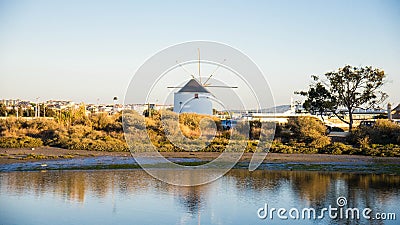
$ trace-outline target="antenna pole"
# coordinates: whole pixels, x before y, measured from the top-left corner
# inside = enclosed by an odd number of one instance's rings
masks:
[[[200,66],[200,50],[198,47],[198,67],[199,79],[201,85],[201,81]]]

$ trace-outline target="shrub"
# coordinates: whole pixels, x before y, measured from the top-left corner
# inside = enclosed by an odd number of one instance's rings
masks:
[[[370,140],[369,136],[364,136],[366,137],[362,137],[358,139],[358,142],[359,146],[363,149],[368,149],[370,146]]]
[[[145,128],[144,123],[144,118],[135,111],[129,110],[127,110],[123,112],[123,121],[124,125],[129,126],[133,126],[138,129],[143,129]]]
[[[126,143],[123,141],[109,137],[105,138],[100,139],[80,138],[76,138],[62,139],[58,144],[59,147],[75,150],[83,150],[104,151],[128,151],[129,149]]]
[[[356,152],[352,146],[351,145],[347,145],[343,143],[339,142],[335,142],[319,150],[319,153],[328,154],[340,155],[341,154],[355,154]]]
[[[372,129],[371,128],[369,137],[370,136],[372,143],[385,144],[393,144],[397,143],[398,139],[400,136],[400,126],[390,121],[382,119],[378,119]]]
[[[290,138],[298,142],[303,142],[314,148],[322,148],[330,144],[331,142],[330,138],[326,136],[326,128],[324,124],[319,120],[315,118],[311,117],[297,117],[293,118],[289,118],[287,126],[292,133]]]
[[[311,147],[319,149],[324,147],[330,144],[331,143],[331,139],[327,136],[322,136],[320,137],[319,137],[311,142],[309,145]]]
[[[278,140],[274,140],[270,148],[270,152],[275,153],[292,153],[294,152],[292,147],[290,146],[285,145],[283,144]]]
[[[48,158],[46,156],[41,154],[37,155],[33,153],[29,153],[31,154],[27,154],[27,156],[23,159],[36,159],[40,160]]]
[[[388,120],[382,119],[378,119],[375,124],[371,127],[359,127],[353,131],[350,140],[352,143],[357,144],[361,146],[366,144],[366,140],[369,140],[369,143],[374,144],[400,144],[400,126]],[[364,140],[362,143],[359,142]]]
[[[29,137],[25,136],[26,137],[0,137],[0,147],[3,148],[14,148],[33,147],[38,147],[43,146],[43,143],[41,139]]]
[[[109,117],[107,113],[97,113],[90,116],[90,118],[91,124],[92,122],[93,129],[100,130],[104,130],[111,122],[112,124],[112,119]]]
[[[74,138],[74,137],[78,138],[80,137],[84,137],[91,133],[92,130],[91,127],[86,126],[82,125],[76,125],[69,127],[68,132],[68,134],[69,136]]]

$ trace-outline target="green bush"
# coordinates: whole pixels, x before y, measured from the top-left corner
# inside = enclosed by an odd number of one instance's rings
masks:
[[[359,127],[353,131],[349,141],[360,146],[362,145],[366,146],[365,138],[368,138],[368,143],[377,144],[400,144],[400,126],[395,123],[388,120],[382,119],[378,119],[373,127]]]
[[[314,148],[322,148],[330,144],[331,142],[330,138],[326,136],[326,128],[324,124],[319,120],[313,117],[296,117],[294,118],[289,118],[287,126],[292,133],[291,136],[291,140],[298,142],[306,143],[309,147]]]
[[[361,152],[361,150],[357,151],[358,150],[352,147],[354,146],[343,144],[345,143],[337,142],[336,142],[329,145],[324,148],[319,150],[319,153],[328,154],[340,155],[341,154],[360,154]]]
[[[87,138],[75,138],[65,139],[61,140],[58,144],[59,147],[65,148],[73,150],[83,150],[104,151],[128,151],[129,149],[126,143],[123,141],[109,137],[108,138],[100,139],[96,140]]]
[[[25,136],[26,137],[0,137],[0,148],[14,148],[33,147],[38,147],[43,146],[43,144],[42,140],[38,138],[34,138]]]
[[[312,141],[309,145],[310,147],[319,149],[323,148],[331,143],[331,139],[327,136],[321,136]]]
[[[90,120],[92,124],[93,129],[100,130],[105,130],[107,126],[113,122],[113,119],[106,113],[95,113],[97,114],[93,114],[90,116]]]
[[[47,159],[47,158],[46,156],[41,154],[37,155],[33,153],[31,153],[27,155],[24,159],[39,159],[37,160]]]
[[[56,120],[48,119],[36,119],[30,120],[11,118],[0,120],[0,147],[5,148],[36,147],[44,145],[73,149],[101,151],[129,151],[128,146],[125,141],[125,134],[129,143],[137,145],[137,151],[145,151],[151,147],[143,144],[149,137],[153,145],[159,148],[159,151],[181,151],[183,150],[173,145],[164,132],[168,131],[172,136],[182,131],[188,138],[194,140],[201,134],[199,125],[205,122],[211,123],[215,121],[217,128],[216,136],[204,150],[208,152],[221,152],[225,150],[232,136],[232,130],[223,130],[219,118],[187,113],[180,115],[170,111],[154,111],[151,117],[145,118],[133,111],[124,112],[124,122],[127,133],[122,133],[122,117],[120,113],[110,116],[105,113],[93,114],[89,117],[85,115],[84,110],[80,109],[72,112],[62,112],[62,116]],[[360,154],[378,156],[400,156],[400,126],[386,120],[378,120],[373,127],[355,129],[350,143],[359,148],[337,142],[331,144],[331,139],[325,134],[326,129],[323,123],[314,117],[298,117],[289,119],[288,124],[276,126],[276,137],[270,148],[270,152],[285,153],[305,153],[310,154],[314,153],[333,154]],[[255,152],[258,143],[257,139],[260,135],[261,123],[253,120],[250,124],[238,123],[235,129],[248,132],[250,140],[244,139],[246,135],[232,137],[241,140],[235,143],[232,151],[246,143],[245,152]],[[174,125],[174,120],[180,120],[179,126]],[[212,135],[202,130],[203,135]],[[172,126],[164,127],[164,122]],[[166,120],[161,124],[161,117]],[[199,122],[207,117],[207,121]],[[188,147],[192,146],[187,142]]]
[[[278,140],[274,140],[271,146],[270,151],[270,152],[275,153],[282,153],[289,154],[294,153],[293,148],[282,143]]]

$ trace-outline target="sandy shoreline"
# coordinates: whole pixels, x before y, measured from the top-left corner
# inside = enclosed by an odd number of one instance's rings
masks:
[[[130,152],[106,152],[96,151],[76,150],[72,150],[50,147],[40,147],[33,150],[29,148],[6,148],[0,149],[0,164],[42,161],[47,160],[55,160],[53,159],[61,160],[71,158],[82,158],[107,156],[128,157],[132,157]],[[308,154],[293,154],[269,153],[264,161],[264,162],[273,163],[338,163],[364,164],[400,164],[400,158],[394,157],[375,157],[369,156],[347,155]],[[221,153],[211,152],[163,152],[162,155],[167,158],[193,158],[208,161],[212,160],[219,156]],[[243,162],[249,162],[252,156],[252,153],[244,153],[240,161]],[[42,158],[26,157],[30,154],[45,156]]]

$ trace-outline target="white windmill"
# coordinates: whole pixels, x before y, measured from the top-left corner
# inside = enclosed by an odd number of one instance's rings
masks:
[[[170,88],[180,88],[179,91],[174,93],[174,112],[179,113],[183,113],[188,112],[192,113],[212,115],[213,114],[212,101],[213,95],[206,87],[231,88],[236,88],[238,87],[222,86],[211,86],[208,82],[218,69],[219,69],[220,65],[214,70],[203,84],[201,80],[200,65],[200,51],[198,48],[198,73],[199,77],[197,80],[194,75],[186,70],[183,66],[177,62],[182,69],[186,72],[190,74],[192,78],[182,87],[167,87]]]

